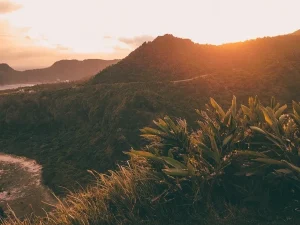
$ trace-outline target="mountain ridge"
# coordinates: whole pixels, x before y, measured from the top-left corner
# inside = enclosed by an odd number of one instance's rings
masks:
[[[62,80],[76,80],[85,79],[97,73],[107,67],[118,62],[119,59],[108,60],[96,59],[92,59],[78,60],[72,59],[74,60],[60,60],[55,62],[50,66],[45,68],[33,69],[21,71],[15,70],[7,64],[5,63],[0,64],[0,85],[22,83],[26,83],[41,82],[43,83],[54,82]]]
[[[300,35],[300,29],[298,30],[297,30],[294,32],[290,34],[294,35]]]
[[[296,77],[300,77],[300,47],[298,43],[300,42],[300,36],[296,35],[283,35],[272,37],[265,37],[241,42],[218,45],[201,44],[195,43],[188,39],[177,38],[169,34],[158,37],[151,42],[145,42],[125,58],[113,66],[106,68],[91,79],[89,84],[108,83],[152,82],[161,81],[165,81],[184,80],[199,76],[203,74],[220,74],[220,80],[231,74],[241,70],[241,74],[249,74],[254,78],[271,76],[271,78],[281,79],[282,74],[288,77],[288,83]]]

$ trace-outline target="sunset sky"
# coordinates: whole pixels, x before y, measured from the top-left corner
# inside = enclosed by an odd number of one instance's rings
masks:
[[[190,38],[195,42],[217,44],[244,40],[252,38],[289,33],[300,29],[300,0],[294,0],[153,0],[0,0],[0,63],[7,63],[15,69],[24,69],[50,66],[54,61],[62,59],[77,59],[94,58],[111,59],[124,57],[142,43],[153,39],[157,36],[169,33],[179,37]]]

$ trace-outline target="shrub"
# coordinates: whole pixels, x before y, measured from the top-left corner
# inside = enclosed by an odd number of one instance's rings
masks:
[[[128,154],[145,157],[152,161],[153,168],[163,173],[177,184],[188,183],[195,191],[194,201],[205,199],[207,204],[217,204],[213,199],[225,201],[230,203],[237,202],[242,203],[255,202],[262,207],[268,207],[270,202],[281,203],[281,208],[300,198],[300,167],[299,125],[300,105],[293,101],[293,113],[283,114],[288,105],[282,106],[272,98],[270,106],[263,106],[257,97],[250,97],[248,106],[237,107],[236,98],[233,98],[231,107],[226,111],[212,98],[204,111],[197,110],[199,117],[199,127],[196,131],[189,130],[185,120],[174,121],[167,117],[154,122],[156,128],[145,127],[142,131],[142,136],[150,142],[142,151],[131,150]]]

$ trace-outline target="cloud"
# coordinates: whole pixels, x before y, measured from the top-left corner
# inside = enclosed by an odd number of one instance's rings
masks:
[[[0,14],[3,14],[10,13],[19,9],[22,8],[22,5],[12,2],[8,0],[0,0]]]
[[[64,45],[57,44],[56,47],[57,50],[62,51],[67,51],[71,50],[71,48],[63,46]]]
[[[84,53],[76,52],[70,48],[63,45],[58,44],[54,45],[49,45],[49,43],[45,43],[48,45],[42,45],[47,40],[44,36],[38,37],[32,37],[27,33],[31,30],[28,28],[16,28],[6,21],[0,21],[0,63],[5,63],[9,64],[13,68],[19,70],[47,67],[51,65],[56,61],[64,59],[76,59],[80,60],[96,58],[101,59],[109,59],[122,58],[128,55],[130,50],[120,48],[116,46],[111,53],[96,52],[94,53]]]
[[[147,35],[143,35],[141,36],[137,36],[132,38],[128,38],[122,37],[118,39],[119,41],[124,43],[134,48],[138,47],[139,46],[145,42],[146,41],[151,41],[155,38],[154,37]]]

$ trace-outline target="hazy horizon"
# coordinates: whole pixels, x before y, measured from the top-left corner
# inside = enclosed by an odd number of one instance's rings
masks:
[[[9,64],[5,62],[0,62],[0,64],[6,64],[12,68],[13,69],[17,71],[21,71],[19,72],[30,70],[41,69],[45,69],[50,67],[55,63],[59,61],[70,60],[70,61],[75,60],[79,61],[90,60],[108,60],[106,61],[115,60],[122,60],[120,59],[113,59],[115,58],[109,59],[93,58],[86,58],[80,59],[69,57],[71,58],[64,58],[58,59],[54,61],[49,63],[48,65],[32,67],[31,66],[19,68],[16,68]]]
[[[192,0],[188,2],[167,0],[163,2],[157,0],[149,1],[139,1],[135,0],[121,1],[88,0],[75,2],[68,0],[61,1],[57,0],[42,0],[38,1],[20,0],[0,0],[0,63],[6,63],[16,70],[21,70],[48,67],[56,61],[63,59],[76,59],[80,60],[92,58],[103,59],[120,59],[125,57],[133,50],[145,41],[151,41],[157,36],[169,33],[182,38],[188,38],[197,43],[220,44],[224,43],[242,41],[259,37],[280,35],[290,33],[299,29],[300,16],[297,11],[299,7],[299,2],[295,0],[285,1],[275,0],[255,1],[245,1],[231,0],[225,1],[215,0],[211,1],[205,0],[200,1]]]

